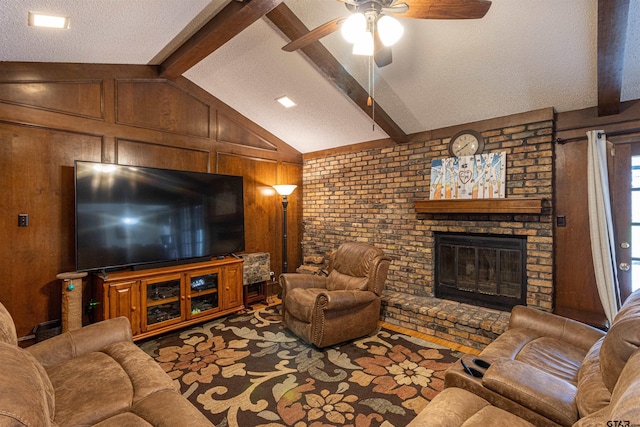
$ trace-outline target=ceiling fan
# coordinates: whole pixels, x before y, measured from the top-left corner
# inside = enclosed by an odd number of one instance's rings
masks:
[[[402,26],[392,15],[402,18],[427,19],[478,19],[484,17],[491,5],[491,0],[337,0],[344,3],[352,15],[334,19],[312,30],[286,45],[281,49],[291,52],[304,47],[340,29],[347,40],[354,44],[354,54],[373,56],[377,67],[383,67],[392,63],[391,47],[402,35],[403,30]]]

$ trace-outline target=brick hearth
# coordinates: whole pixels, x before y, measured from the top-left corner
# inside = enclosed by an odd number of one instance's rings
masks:
[[[390,291],[384,293],[382,301],[384,315],[382,320],[429,335],[435,336],[453,342],[463,343],[469,347],[481,349],[506,330],[510,316],[508,312],[494,310],[432,297],[419,297]]]
[[[382,249],[392,258],[383,300],[381,320],[480,349],[506,329],[509,313],[434,298],[434,232],[445,232],[527,236],[527,305],[546,311],[552,311],[553,293],[553,228],[552,221],[553,143],[553,110],[547,109],[496,120],[500,127],[482,132],[485,139],[485,152],[507,152],[506,197],[540,197],[544,199],[543,215],[485,214],[417,214],[414,207],[415,200],[428,200],[431,159],[448,157],[447,138],[433,139],[322,157],[306,158],[303,171],[304,188],[303,209],[303,252],[304,256],[320,255],[324,257],[346,240],[372,243]]]

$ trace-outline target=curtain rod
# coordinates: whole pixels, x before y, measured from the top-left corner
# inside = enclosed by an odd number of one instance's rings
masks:
[[[571,142],[587,139],[586,135],[582,136],[569,138],[556,138],[555,141],[556,143],[562,145]],[[611,133],[603,132],[608,136],[617,136],[635,133],[639,133],[640,131],[639,129],[629,129],[627,130],[623,130],[615,132],[609,132]],[[598,132],[598,138],[602,137],[602,133]]]

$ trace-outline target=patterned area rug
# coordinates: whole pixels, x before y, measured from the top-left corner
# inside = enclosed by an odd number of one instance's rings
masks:
[[[287,426],[304,427],[343,426],[405,426],[443,387],[444,371],[463,354],[438,345],[382,328],[376,334],[348,343],[321,350],[304,343],[283,326],[277,308],[272,307],[224,318],[142,342],[139,346],[153,357],[178,384],[182,393],[192,402],[217,426]]]

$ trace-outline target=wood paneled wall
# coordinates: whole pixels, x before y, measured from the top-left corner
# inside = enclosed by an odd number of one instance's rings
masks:
[[[300,153],[182,77],[173,81],[158,78],[155,67],[135,66],[15,63],[0,63],[0,197],[1,208],[0,231],[3,237],[0,249],[0,300],[14,316],[19,336],[29,335],[36,324],[61,317],[61,283],[56,278],[57,273],[75,270],[74,227],[74,160],[80,160],[241,175],[245,178],[245,232],[247,252],[267,252],[271,254],[271,268],[278,275],[281,269],[282,221],[281,199],[269,186],[281,183],[297,183],[301,188],[291,196],[288,215],[289,265],[297,268],[300,259],[302,182],[302,157]],[[29,214],[29,227],[18,227],[17,216],[23,213]]]

